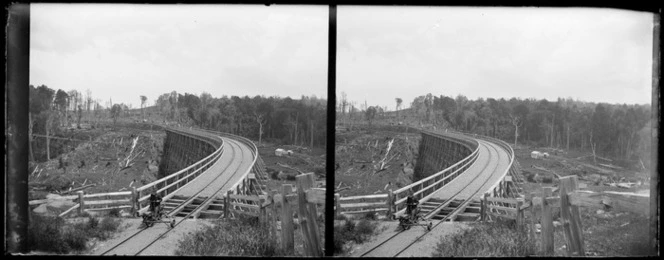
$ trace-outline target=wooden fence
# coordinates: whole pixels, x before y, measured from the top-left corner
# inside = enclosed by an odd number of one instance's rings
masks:
[[[406,209],[406,201],[409,194],[411,193],[422,202],[427,200],[443,187],[471,166],[475,162],[479,155],[479,148],[476,141],[462,136],[445,136],[435,133],[428,133],[442,138],[453,139],[457,142],[462,142],[472,149],[472,153],[463,159],[443,170],[394,191],[390,189],[387,194],[380,194],[345,197],[335,194],[335,216],[342,214],[352,215],[376,212],[385,212],[385,216],[389,219],[393,219],[404,213]]]
[[[220,137],[203,136],[193,136],[193,138],[202,138],[219,147],[213,153],[193,164],[183,169],[153,182],[137,188],[133,188],[132,191],[104,193],[81,195],[64,196],[61,198],[70,200],[77,199],[79,203],[61,213],[62,217],[78,209],[78,212],[99,210],[122,209],[131,209],[131,215],[137,215],[148,210],[149,206],[149,198],[151,193],[155,193],[161,196],[165,200],[174,194],[186,184],[194,179],[211,167],[222,156],[224,149],[224,144]],[[247,139],[238,136],[204,130],[217,135],[222,135],[237,139],[251,148],[253,159],[253,169],[261,179],[264,179],[266,174],[260,169],[256,169],[262,167],[262,160],[257,165],[257,149],[255,145]],[[236,190],[242,187],[249,185],[247,179],[243,178],[233,185],[231,189]],[[48,202],[48,198],[43,200],[38,200],[30,201],[29,205],[33,206]],[[181,134],[191,136],[191,134],[175,129],[168,130]],[[249,176],[250,169],[244,175]],[[262,189],[262,185],[258,185],[257,189]]]
[[[554,187],[544,187],[539,198],[533,193],[528,200],[520,199],[497,198],[485,196],[482,202],[482,220],[486,220],[491,217],[495,217],[516,220],[519,229],[529,225],[529,236],[536,239],[536,227],[538,215],[541,224],[541,252],[545,255],[552,255],[554,251],[554,241],[553,208],[559,208],[562,226],[565,235],[567,255],[585,256],[585,249],[584,245],[581,220],[578,207],[587,207],[606,210],[625,211],[647,215],[649,214],[649,195],[642,194],[604,191],[606,192],[594,192],[578,190],[578,177],[574,175],[561,177],[558,191],[560,195],[553,196]],[[526,214],[530,215],[529,224],[524,221]],[[542,209],[539,213],[535,209]]]
[[[314,188],[314,173],[296,175],[297,186],[295,190],[291,184],[283,184],[280,193],[275,190],[269,192],[267,196],[250,196],[230,194],[226,195],[225,217],[231,217],[238,214],[259,217],[261,223],[267,225],[270,229],[270,238],[280,242],[281,247],[286,255],[293,255],[294,249],[294,221],[292,204],[297,204],[297,214],[298,226],[302,233],[304,245],[304,255],[309,256],[324,256],[321,231],[318,225],[318,220],[319,215],[317,205],[325,205],[325,188]]]

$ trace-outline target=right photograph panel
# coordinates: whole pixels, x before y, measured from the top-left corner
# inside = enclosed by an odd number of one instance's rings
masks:
[[[658,38],[658,17],[653,13],[614,9],[561,8],[417,7],[339,6],[337,14],[337,65],[336,83],[334,255],[357,257],[544,256],[621,256],[652,255],[650,220],[659,216],[650,211],[650,175],[657,163],[651,155],[653,120],[652,93],[657,87],[652,73],[659,63],[653,63],[653,35]]]

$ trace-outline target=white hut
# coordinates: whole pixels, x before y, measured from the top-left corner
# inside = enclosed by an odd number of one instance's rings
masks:
[[[538,159],[539,159],[543,157],[543,154],[541,152],[537,151],[532,151],[531,154],[531,158]]]
[[[282,156],[288,153],[284,150],[280,148],[279,148],[275,150],[275,155],[278,156]]]

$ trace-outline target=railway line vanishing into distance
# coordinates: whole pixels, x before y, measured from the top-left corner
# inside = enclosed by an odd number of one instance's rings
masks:
[[[502,177],[498,174],[506,171],[505,162],[510,160],[508,152],[496,144],[483,140],[477,140],[481,151],[478,158],[470,168],[435,193],[433,197],[420,204],[425,220],[435,222],[430,232],[425,229],[413,228],[405,230],[402,229],[358,255],[362,257],[373,257],[377,256],[388,257],[402,256],[416,244],[428,236],[433,236],[437,228],[446,221],[453,221],[457,216],[465,211],[469,206],[474,204],[473,211],[479,213],[479,208],[477,199]]]
[[[231,188],[235,181],[242,180],[242,176],[255,164],[255,158],[246,158],[247,154],[258,156],[248,151],[249,147],[238,141],[228,137],[214,136],[222,141],[220,148],[223,155],[204,173],[174,192],[164,199],[164,204],[168,205],[168,201],[178,201],[170,198],[180,195],[186,199],[168,207],[167,216],[176,219],[173,229],[165,225],[156,225],[150,228],[144,227],[113,246],[103,251],[100,255],[144,255],[149,252],[149,249],[169,233],[176,229],[186,220],[197,216],[216,199],[218,194],[224,194]]]

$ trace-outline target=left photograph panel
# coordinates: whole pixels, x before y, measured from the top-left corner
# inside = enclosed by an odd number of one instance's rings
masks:
[[[30,9],[29,102],[29,163],[27,176],[29,208],[27,243],[30,254],[208,256],[324,256],[325,191],[327,130],[328,6],[63,4],[31,4]]]

